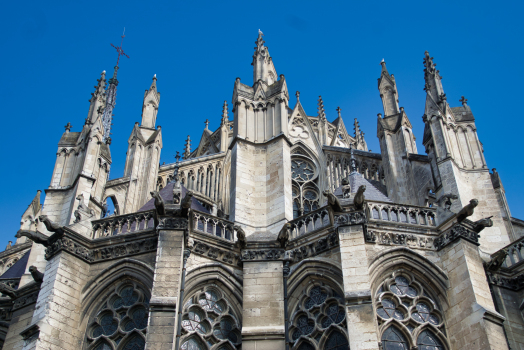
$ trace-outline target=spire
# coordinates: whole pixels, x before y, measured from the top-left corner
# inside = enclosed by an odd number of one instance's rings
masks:
[[[440,103],[445,101],[445,96],[443,88],[441,81],[442,77],[439,72],[436,68],[436,65],[433,61],[434,58],[430,56],[428,51],[425,51],[424,61],[423,59],[424,66],[425,92],[433,98],[435,102]]]
[[[354,129],[355,139],[360,140],[358,139],[362,136],[362,132],[360,131],[359,124],[357,120],[357,118],[355,118],[354,121]]]
[[[113,112],[116,102],[116,95],[118,83],[117,74],[119,67],[118,67],[120,56],[125,56],[129,59],[129,55],[125,54],[122,48],[123,40],[125,36],[125,27],[124,32],[121,38],[121,43],[118,47],[112,44],[111,44],[116,50],[118,54],[117,63],[114,69],[113,76],[109,80],[109,86],[107,90],[107,96],[105,109],[102,117],[102,121],[104,132],[103,137],[103,141],[109,144],[110,140]]]
[[[255,41],[256,47],[254,48],[255,52],[254,52],[252,64],[254,68],[253,77],[253,85],[260,81],[262,81],[269,85],[273,84],[277,79],[278,75],[277,74],[271,58],[268,51],[268,47],[264,46],[265,42],[263,39],[264,34],[259,29],[258,34],[257,40]]]
[[[228,108],[227,101],[224,101],[223,108],[221,124],[221,126],[225,125],[229,122],[228,115]]]
[[[185,146],[184,154],[183,155],[183,159],[185,160],[189,159],[191,152],[191,144],[190,135],[188,135],[187,138]]]
[[[150,90],[155,89],[156,91],[157,85],[156,87],[157,78],[155,73],[152,80],[152,83],[150,89]]]
[[[392,74],[390,75],[386,67],[386,63],[384,59],[379,63],[382,65],[380,78],[378,80],[378,87],[382,101],[384,110],[384,116],[388,117],[399,113],[398,102],[398,93],[394,76]]]
[[[91,93],[92,98],[88,101],[90,102],[95,102],[96,100],[99,96],[103,96],[105,93],[105,86],[106,80],[105,76],[106,76],[106,70],[102,71],[101,76],[97,81],[98,84],[94,86],[95,90],[95,92]]]
[[[318,109],[317,107],[318,115],[319,119],[323,121],[326,121],[325,111],[324,108],[323,101],[321,96],[319,96],[318,103]]]
[[[141,126],[153,129],[155,128],[157,115],[159,107],[160,99],[160,92],[157,91],[157,78],[155,73],[152,79],[151,85],[149,89],[145,91],[144,96],[142,111],[142,124]]]

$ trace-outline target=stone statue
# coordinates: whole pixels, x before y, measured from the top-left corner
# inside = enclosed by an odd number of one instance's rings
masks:
[[[29,272],[30,272],[35,282],[39,283],[43,282],[43,280],[44,274],[39,271],[38,270],[35,266],[30,266],[29,268]]]
[[[474,223],[474,231],[478,233],[480,233],[484,228],[493,226],[493,221],[490,219],[494,216],[489,216],[491,217],[484,218],[475,222]]]
[[[342,188],[343,198],[350,198],[351,194],[351,187],[347,178],[344,178],[342,181]]]
[[[166,213],[164,201],[162,197],[160,196],[159,192],[155,191],[151,191],[150,193],[152,197],[153,199],[154,197],[154,203],[156,211],[158,215],[166,215]]]
[[[12,299],[16,299],[18,296],[18,294],[16,290],[4,283],[0,283],[0,293],[2,293],[6,295],[10,298]]]
[[[487,269],[491,270],[492,271],[498,271],[501,267],[505,260],[508,253],[508,249],[501,249],[495,253],[491,256],[491,260],[487,263],[485,263]]]
[[[183,199],[180,205],[182,209],[186,209],[187,210],[191,208],[192,199],[193,195],[193,192],[189,190],[189,191],[186,192],[186,196]]]
[[[461,209],[457,215],[457,221],[460,222],[464,221],[467,217],[471,216],[474,212],[474,208],[478,206],[478,200],[476,199],[471,199],[469,203]]]
[[[49,246],[65,235],[63,227],[49,220],[49,218],[45,215],[41,215],[38,219],[46,225],[47,230],[54,233],[50,237],[37,231],[19,230],[15,236],[15,237],[19,238],[23,236],[27,237],[35,243],[44,245],[45,247]]]
[[[63,228],[64,227],[60,225],[51,221],[47,216],[48,215],[40,215],[39,218],[40,221],[43,222],[46,227],[47,230],[54,233],[58,233],[62,235],[66,233],[65,232]]]
[[[332,207],[332,209],[336,212],[344,212],[344,210],[338,198],[332,193],[328,190],[323,191],[323,195],[327,198],[328,202],[328,205]]]
[[[439,207],[440,207],[447,211],[450,211],[450,208],[454,200],[458,199],[458,196],[454,194],[450,193],[446,194],[445,194],[440,197],[437,202]]]
[[[291,224],[287,223],[285,223],[280,231],[278,235],[277,240],[280,244],[280,247],[285,248],[286,246],[290,236]]]
[[[240,226],[236,225],[235,224],[233,228],[237,233],[237,243],[240,248],[240,249],[244,249],[246,247],[247,243],[246,239],[246,235],[242,228]]]
[[[364,207],[365,196],[364,193],[366,189],[366,187],[365,185],[361,185],[358,189],[356,194],[355,195],[353,203],[356,209],[358,210],[362,210]]]

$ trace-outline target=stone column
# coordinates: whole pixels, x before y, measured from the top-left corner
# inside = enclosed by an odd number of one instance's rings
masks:
[[[177,311],[181,306],[182,301],[179,295],[181,287],[183,259],[184,237],[184,228],[187,229],[187,219],[181,218],[161,218],[159,226],[159,235],[155,269],[153,286],[150,303],[150,316],[146,340],[146,350],[161,349],[169,350],[173,349],[176,341],[175,336],[180,337],[176,333],[178,320],[177,315]]]
[[[460,238],[443,246],[439,252],[443,269],[449,277],[450,287],[448,297],[449,305],[445,313],[448,338],[453,349],[494,349],[501,350],[508,349],[507,343],[503,328],[504,317],[495,310],[481,257],[477,245],[463,238]]]
[[[244,261],[243,266],[243,313],[242,346],[243,350],[285,350],[285,328],[284,305],[283,276],[283,261]]]
[[[372,301],[370,279],[368,268],[368,259],[363,229],[363,225],[355,225],[353,226],[344,226],[338,228],[343,276],[344,289],[346,304],[346,310],[348,333],[350,345],[350,349],[355,350],[367,349],[365,350],[379,349],[378,340],[378,332],[376,319]]]

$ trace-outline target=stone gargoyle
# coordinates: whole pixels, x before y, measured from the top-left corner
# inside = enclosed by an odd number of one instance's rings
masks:
[[[327,198],[328,204],[328,205],[332,207],[332,209],[336,212],[343,212],[345,211],[342,206],[339,200],[331,191],[327,190],[326,189],[323,193],[323,195]]]
[[[30,266],[29,269],[28,269],[32,276],[35,282],[39,283],[43,282],[43,280],[44,274],[39,271],[35,266]]]
[[[474,212],[474,208],[478,206],[478,202],[479,203],[477,199],[471,199],[469,203],[461,209],[457,215],[457,221],[460,222],[464,221],[467,217],[471,216]]]
[[[48,247],[61,238],[65,235],[65,232],[63,226],[53,222],[45,215],[39,216],[39,220],[45,224],[47,231],[53,232],[52,236],[48,236],[37,231],[19,230],[15,236],[15,237],[19,238],[23,236],[27,237],[34,242]]]
[[[291,227],[291,224],[287,223],[285,223],[279,233],[277,237],[277,238],[278,243],[279,241],[280,247],[285,248],[289,240]]]
[[[166,213],[165,204],[163,199],[160,195],[158,191],[151,191],[150,193],[152,197],[154,200],[155,209],[156,209],[158,215],[166,215]]]
[[[366,189],[366,187],[365,185],[361,185],[358,189],[356,194],[355,195],[353,203],[356,209],[358,210],[362,210],[364,207],[365,197],[364,193]]]
[[[484,218],[473,223],[474,224],[474,228],[473,228],[475,232],[480,233],[484,228],[493,226],[493,221],[491,220],[492,216],[489,217],[485,218]]]
[[[440,207],[449,212],[452,205],[454,200],[458,199],[458,196],[454,194],[450,193],[446,194],[445,194],[440,197],[437,202],[439,207]]]
[[[246,247],[247,243],[246,239],[246,235],[244,231],[240,226],[236,225],[235,224],[233,228],[237,233],[237,243],[240,249],[244,249]]]
[[[18,294],[16,290],[4,283],[0,283],[0,293],[4,294],[10,298],[12,299],[16,299],[18,296]]]
[[[508,254],[508,249],[502,249],[491,255],[491,260],[488,262],[484,263],[484,264],[488,270],[494,271],[498,271],[501,267],[504,262],[505,261]]]

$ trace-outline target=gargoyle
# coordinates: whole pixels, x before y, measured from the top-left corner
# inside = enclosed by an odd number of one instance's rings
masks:
[[[501,249],[495,253],[491,256],[491,260],[487,263],[485,263],[487,269],[491,270],[492,271],[498,271],[501,267],[505,260],[508,253],[508,249]]]
[[[285,223],[280,231],[278,235],[277,240],[282,248],[285,248],[289,239],[291,227],[291,224],[287,223]]]
[[[0,293],[7,295],[8,297],[12,299],[16,299],[18,296],[18,294],[16,290],[4,283],[0,283]]]
[[[441,196],[438,200],[438,206],[444,209],[445,210],[449,211],[452,204],[454,200],[458,199],[458,196],[454,194],[450,193],[449,193]]]
[[[457,222],[461,222],[474,213],[474,208],[478,206],[478,200],[476,199],[471,199],[469,204],[468,204],[461,209],[457,215]]]
[[[156,211],[158,215],[166,215],[166,213],[164,201],[162,197],[160,196],[159,192],[155,191],[151,191],[150,193],[152,197],[153,199],[154,197],[154,203]]]
[[[328,190],[325,190],[323,193],[324,197],[325,195],[328,201],[328,205],[332,207],[332,209],[336,212],[344,212],[344,210],[338,198],[332,193]]]
[[[35,266],[30,266],[29,269],[28,269],[32,276],[35,282],[39,283],[43,282],[43,280],[44,274],[39,271],[38,270]]]
[[[351,194],[351,187],[348,179],[347,178],[343,178],[345,179],[342,179],[342,197],[345,198],[350,198]]]
[[[48,215],[40,215],[39,218],[40,221],[43,222],[46,227],[47,230],[54,233],[61,234],[62,237],[65,232],[63,226],[51,221],[47,216]]]
[[[244,249],[246,247],[247,243],[246,239],[246,235],[242,228],[240,226],[236,225],[234,225],[234,229],[237,233],[237,243],[240,248],[240,249]]]
[[[365,195],[364,194],[366,187],[365,185],[361,185],[358,189],[356,194],[355,195],[353,202],[354,205],[357,210],[360,210],[364,208]]]
[[[492,216],[489,217],[485,218],[484,218],[473,223],[474,224],[474,228],[473,228],[475,232],[480,233],[484,228],[493,226],[493,221],[491,220]]]
[[[19,230],[15,236],[16,238],[20,238],[24,236],[27,237],[34,242],[38,244],[41,244],[48,248],[49,244],[49,240],[50,236],[47,236],[39,232],[30,231],[24,230]]]
[[[191,208],[193,193],[192,191],[187,191],[185,197],[183,198],[181,203],[180,206],[182,209],[186,209],[186,210]]]

